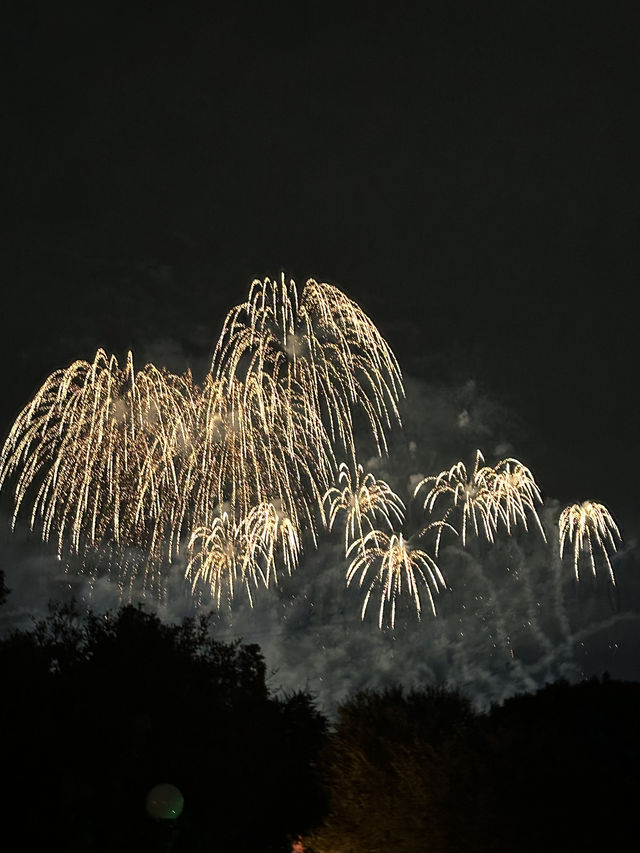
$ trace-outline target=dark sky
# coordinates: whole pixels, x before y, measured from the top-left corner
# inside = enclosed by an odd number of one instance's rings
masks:
[[[635,542],[640,483],[637,461],[637,327],[635,298],[640,262],[636,232],[640,213],[638,90],[638,4],[425,2],[418,18],[393,9],[380,16],[306,3],[286,17],[272,3],[255,16],[206,3],[23,2],[9,3],[1,37],[6,99],[3,140],[5,297],[0,340],[5,392],[0,413],[4,432],[49,372],[78,358],[92,358],[98,346],[178,369],[205,370],[226,312],[245,297],[250,280],[285,271],[302,284],[309,276],[334,283],[359,303],[384,333],[422,402],[408,405],[432,409],[433,421],[466,407],[485,427],[460,447],[460,456],[486,435],[488,455],[504,440],[533,469],[544,493],[561,505],[588,497],[606,504],[621,524],[625,541]],[[446,428],[434,429],[435,456],[446,461]]]

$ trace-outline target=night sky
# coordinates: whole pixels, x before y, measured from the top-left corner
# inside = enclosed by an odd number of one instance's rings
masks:
[[[310,277],[337,285],[368,314],[396,353],[405,379],[404,431],[392,439],[393,454],[373,465],[406,499],[411,476],[436,473],[461,459],[470,467],[477,447],[491,464],[509,454],[530,466],[543,493],[547,547],[533,529],[490,546],[452,551],[441,565],[451,588],[438,602],[438,618],[401,608],[394,631],[379,632],[375,612],[360,620],[361,591],[345,588],[339,535],[309,550],[293,577],[256,596],[253,610],[240,598],[216,618],[220,637],[260,642],[276,686],[310,688],[326,710],[355,687],[449,681],[465,688],[482,704],[563,676],[573,680],[608,670],[614,677],[639,680],[640,589],[636,291],[640,262],[636,229],[640,218],[638,6],[631,3],[424,3],[419,18],[392,10],[381,16],[312,4],[287,17],[272,5],[251,16],[205,3],[70,2],[59,4],[12,2],[5,16],[1,48],[5,93],[2,354],[4,389],[0,414],[3,435],[49,373],[103,347],[119,356],[205,375],[226,312],[245,298],[251,279],[287,274],[301,285]],[[117,582],[103,580],[90,589],[24,529],[9,533],[10,492],[2,491],[0,558],[12,593],[0,613],[1,628],[27,624],[27,614],[44,612],[48,597],[74,594],[94,608],[117,606]],[[600,574],[573,581],[571,562],[559,563],[553,529],[562,506],[589,498],[606,505],[622,528],[623,544],[614,562],[616,589]],[[161,613],[176,619],[195,609],[175,566]]]

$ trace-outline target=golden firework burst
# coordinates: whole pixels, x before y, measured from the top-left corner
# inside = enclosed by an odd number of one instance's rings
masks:
[[[489,542],[493,542],[501,522],[509,535],[520,522],[527,531],[527,514],[532,514],[545,541],[546,537],[536,510],[536,502],[542,502],[540,491],[531,471],[517,459],[507,458],[499,461],[493,468],[484,464],[484,455],[477,449],[473,471],[469,476],[463,462],[458,462],[448,470],[422,479],[414,489],[414,499],[422,487],[430,485],[422,506],[431,514],[439,498],[444,498],[449,504],[441,520],[436,540],[435,553],[438,554],[442,529],[452,526],[446,520],[456,512],[461,518],[461,531],[462,545],[466,545],[468,527],[472,527],[475,536],[479,536],[482,532]]]
[[[250,540],[259,543],[257,550],[262,556],[264,560],[262,575],[265,585],[268,586],[272,577],[277,584],[278,565],[281,560],[289,576],[297,566],[302,549],[301,542],[301,532],[294,522],[283,511],[282,507],[278,507],[273,503],[261,503],[252,509],[246,520]]]
[[[353,409],[358,408],[365,414],[379,453],[386,451],[385,429],[391,427],[391,416],[399,423],[397,402],[404,393],[399,366],[391,350],[367,315],[339,289],[329,284],[308,280],[299,299],[295,281],[286,281],[284,273],[279,283],[268,278],[253,281],[247,300],[228,313],[213,358],[212,371],[217,379],[235,377],[243,381],[253,374],[261,387],[264,379],[269,379],[263,390],[266,398],[276,389],[278,394],[292,395],[301,404],[310,429],[325,423],[332,443],[339,440],[346,452],[354,459]]]
[[[329,439],[315,422],[311,423],[296,399],[289,395],[278,395],[277,387],[268,395],[262,393],[271,380],[248,375],[244,383],[236,379],[215,379],[208,373],[198,403],[191,457],[185,469],[182,491],[186,498],[186,506],[193,525],[208,528],[224,507],[236,523],[249,516],[253,509],[262,505],[278,505],[297,530],[309,530],[316,542],[315,520],[318,512],[322,513],[322,498],[333,478],[336,465]]]
[[[219,608],[221,603],[223,590],[229,604],[233,598],[237,584],[244,586],[252,606],[251,584],[256,585],[259,577],[264,581],[260,561],[262,543],[258,537],[252,536],[252,532],[246,521],[237,524],[226,512],[214,519],[211,527],[198,527],[192,532],[188,542],[188,557],[186,576],[191,582],[194,593],[199,584],[204,584]]]
[[[445,586],[444,579],[435,561],[427,552],[413,547],[401,532],[389,535],[383,531],[371,530],[361,539],[354,540],[347,553],[347,558],[352,557],[346,573],[347,587],[359,573],[359,587],[364,585],[370,569],[374,570],[364,599],[361,615],[364,620],[370,597],[376,589],[380,589],[380,599],[378,625],[382,630],[385,608],[388,604],[391,610],[390,627],[395,626],[396,599],[402,592],[404,582],[410,596],[413,600],[419,618],[422,610],[420,594],[420,585],[426,591],[432,611],[436,613],[433,593]]]
[[[615,579],[608,552],[609,547],[613,553],[617,550],[616,538],[621,543],[620,532],[609,510],[602,504],[588,500],[565,507],[559,518],[559,546],[561,559],[564,552],[565,543],[573,544],[574,570],[576,579],[579,580],[579,563],[582,555],[587,555],[594,577],[596,573],[596,563],[593,546],[606,564],[611,581],[615,586]]]
[[[365,473],[362,465],[358,464],[354,474],[346,463],[340,463],[338,479],[343,488],[333,486],[325,494],[324,501],[328,503],[328,529],[332,529],[338,515],[344,512],[345,554],[349,548],[349,542],[355,539],[363,540],[366,526],[367,532],[374,529],[374,522],[376,518],[382,519],[393,529],[392,517],[402,525],[405,507],[401,499],[392,490],[387,483],[374,477],[371,473]]]
[[[516,459],[509,458],[501,460],[494,468],[495,476],[493,482],[493,489],[497,500],[503,511],[499,517],[504,521],[508,535],[510,534],[512,525],[516,526],[520,523],[528,531],[527,518],[528,512],[533,517],[545,543],[546,536],[536,509],[536,503],[542,503],[541,492],[530,469]]]
[[[422,487],[430,485],[423,504],[424,509],[432,514],[436,503],[441,497],[449,502],[441,521],[445,523],[451,514],[458,510],[462,520],[461,535],[463,546],[466,546],[467,526],[472,524],[474,535],[479,536],[482,529],[488,541],[493,542],[498,523],[498,517],[504,514],[494,488],[495,473],[494,469],[484,465],[484,458],[480,450],[477,450],[473,472],[469,476],[466,467],[462,461],[458,462],[449,469],[435,475],[425,477],[416,486],[413,493],[414,499]],[[437,557],[439,549],[442,527],[440,527],[436,538],[435,553]]]
[[[13,525],[28,494],[35,491],[31,513],[31,528],[41,525],[44,541],[56,534],[59,556],[66,552],[81,556],[109,540],[124,548],[143,548],[152,556],[166,551],[167,524],[171,528],[175,514],[167,508],[176,505],[179,497],[180,468],[189,451],[194,415],[194,391],[189,373],[180,378],[149,364],[136,373],[130,351],[122,369],[115,358],[100,348],[92,362],[78,361],[48,377],[29,405],[18,415],[0,455],[0,488],[13,473],[18,473],[14,496]]]

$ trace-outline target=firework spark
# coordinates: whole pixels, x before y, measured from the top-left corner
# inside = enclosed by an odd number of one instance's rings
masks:
[[[463,546],[466,546],[467,528],[470,523],[477,537],[482,529],[488,541],[493,542],[498,523],[498,517],[504,513],[494,489],[495,469],[479,464],[485,461],[481,451],[477,450],[473,472],[470,477],[463,462],[459,462],[437,475],[425,477],[416,486],[413,493],[414,499],[422,487],[431,484],[424,500],[423,506],[429,513],[433,512],[436,503],[441,496],[451,502],[440,521],[445,522],[455,510],[459,510],[462,518],[462,530],[461,535]],[[438,555],[442,527],[436,536],[435,554]]]
[[[361,540],[355,539],[347,553],[348,558],[353,556],[346,573],[347,587],[359,573],[359,586],[363,587],[369,571],[373,566],[374,573],[364,599],[361,615],[363,620],[371,596],[376,589],[381,589],[378,625],[382,630],[385,608],[388,604],[391,609],[390,624],[393,629],[395,623],[396,599],[402,593],[403,581],[414,602],[419,618],[422,610],[420,594],[420,584],[425,588],[433,614],[436,613],[433,592],[439,592],[439,584],[444,588],[445,584],[444,579],[435,561],[427,552],[413,547],[401,532],[389,534],[378,530],[370,530]]]
[[[26,496],[36,489],[31,512],[31,529],[40,523],[45,542],[55,533],[60,557],[64,553],[83,556],[109,539],[124,549],[143,545],[151,555],[165,550],[165,534],[175,518],[172,510],[179,498],[179,469],[188,450],[194,415],[193,388],[189,373],[181,378],[148,364],[136,374],[130,352],[122,369],[115,358],[99,349],[92,363],[80,360],[48,377],[29,405],[19,414],[0,455],[0,487],[16,471],[13,526]]]
[[[616,539],[620,542],[621,536],[618,528],[608,509],[600,503],[586,501],[565,507],[559,518],[559,545],[561,559],[563,555],[565,543],[573,544],[574,567],[575,577],[579,581],[579,562],[582,554],[587,554],[593,575],[597,574],[594,550],[594,545],[605,561],[611,581],[615,586],[615,579],[608,552],[607,545],[613,553],[617,550]]]
[[[299,299],[295,283],[282,275],[280,283],[268,279],[253,281],[246,301],[228,313],[213,357],[212,372],[217,379],[235,377],[243,381],[253,374],[262,388],[263,379],[269,379],[263,393],[267,399],[274,391],[297,398],[310,429],[326,423],[332,444],[338,439],[346,452],[354,459],[353,409],[358,408],[364,412],[380,455],[387,450],[385,429],[391,427],[391,415],[399,424],[398,399],[404,394],[399,366],[391,350],[367,315],[340,290],[329,284],[308,280]]]
[[[259,538],[251,535],[252,530],[245,520],[238,525],[226,512],[221,515],[214,519],[211,528],[199,527],[192,532],[188,544],[188,558],[186,577],[191,580],[193,592],[200,583],[205,584],[219,609],[223,591],[226,590],[228,603],[234,596],[237,582],[244,585],[252,605],[251,584],[257,585],[258,578],[263,577],[260,562],[262,544]]]
[[[431,513],[440,497],[448,499],[449,505],[443,515],[436,539],[435,553],[438,554],[442,529],[450,524],[442,524],[457,510],[461,518],[461,535],[463,546],[466,546],[467,530],[470,525],[476,537],[483,532],[488,542],[493,542],[501,522],[509,535],[520,522],[527,531],[527,512],[533,516],[545,542],[546,537],[536,510],[536,502],[542,502],[540,491],[531,471],[515,458],[503,459],[493,467],[481,464],[485,461],[481,451],[477,449],[473,472],[469,476],[463,462],[459,462],[437,475],[424,478],[415,486],[414,499],[422,487],[431,484],[422,506]]]
[[[338,478],[342,488],[332,486],[324,496],[324,501],[328,503],[328,529],[332,529],[338,515],[345,512],[344,528],[345,532],[345,553],[348,552],[350,540],[358,539],[362,542],[365,535],[365,525],[368,532],[374,529],[375,517],[381,518],[393,529],[392,517],[402,525],[405,507],[401,499],[391,489],[387,483],[374,477],[371,473],[365,473],[362,466],[358,464],[354,477],[347,463],[341,463]]]

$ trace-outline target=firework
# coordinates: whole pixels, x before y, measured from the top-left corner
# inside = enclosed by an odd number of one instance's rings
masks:
[[[390,535],[378,530],[371,530],[360,540],[354,540],[347,553],[348,558],[353,554],[352,560],[346,573],[347,587],[359,573],[359,586],[363,587],[370,569],[375,569],[364,599],[361,615],[363,620],[371,596],[376,589],[380,589],[379,628],[382,629],[385,608],[388,604],[391,608],[390,625],[394,628],[397,596],[401,594],[404,583],[413,601],[419,618],[421,613],[420,584],[424,587],[430,602],[432,613],[436,613],[432,589],[437,593],[440,584],[444,589],[445,584],[444,579],[435,561],[427,552],[412,547],[402,533],[394,533]]]
[[[516,459],[508,458],[501,461],[494,467],[495,477],[493,481],[493,490],[497,500],[503,511],[498,516],[505,522],[507,533],[511,534],[511,526],[521,523],[527,531],[527,512],[532,515],[545,542],[546,536],[536,510],[536,503],[543,503],[540,490],[530,469]]]
[[[122,576],[162,590],[168,564],[187,546],[186,575],[194,590],[206,588],[218,604],[243,586],[252,604],[252,589],[278,582],[279,571],[291,574],[300,562],[305,536],[317,548],[319,527],[331,530],[343,520],[347,586],[356,579],[365,590],[362,619],[374,592],[380,590],[379,626],[388,612],[394,626],[397,596],[408,592],[420,617],[424,591],[435,614],[434,595],[445,582],[434,558],[393,527],[404,522],[405,504],[386,482],[365,471],[358,461],[356,418],[364,419],[379,456],[387,452],[387,431],[400,421],[398,404],[404,393],[400,369],[393,353],[367,315],[337,287],[309,279],[301,290],[283,275],[277,280],[253,280],[246,300],[227,313],[208,373],[199,387],[188,372],[180,377],[149,364],[136,371],[130,351],[123,365],[100,348],[92,362],[79,360],[52,374],[18,416],[0,453],[0,487],[15,479],[13,529],[24,506],[30,503],[30,524],[46,541],[55,540],[59,557],[78,557],[85,566],[114,559]],[[423,506],[430,516],[415,538],[436,530],[435,558],[445,527],[465,541],[471,534],[493,542],[501,527],[509,534],[533,521],[546,541],[537,509],[543,498],[531,471],[515,458],[505,458],[490,468],[479,449],[471,473],[462,462],[419,482],[412,496],[426,489]],[[566,508],[559,518],[560,555],[572,543],[576,579],[585,554],[595,575],[597,555],[602,557],[615,584],[610,557],[621,534],[604,506],[589,501]]]
[[[341,463],[338,478],[342,488],[332,486],[324,496],[324,501],[328,503],[328,529],[332,529],[338,514],[345,512],[345,554],[349,550],[349,542],[358,539],[362,542],[365,534],[364,525],[368,528],[367,532],[373,530],[373,522],[377,516],[383,520],[393,529],[392,517],[401,524],[404,517],[404,503],[391,489],[386,482],[375,478],[370,472],[365,474],[362,466],[358,464],[354,477],[347,463]]]
[[[607,545],[613,553],[617,550],[616,539],[621,542],[621,536],[618,528],[608,509],[600,503],[586,501],[565,507],[559,518],[559,542],[560,554],[562,558],[566,541],[573,544],[574,567],[575,577],[579,581],[579,562],[582,554],[587,554],[594,577],[596,573],[594,545],[605,561],[611,581],[615,586],[615,576],[610,562]]]
[[[198,526],[189,537],[186,577],[191,580],[193,592],[201,583],[206,587],[219,608],[224,590],[229,603],[233,599],[238,583],[244,586],[253,607],[251,588],[262,584],[268,588],[272,577],[277,583],[278,563],[281,559],[289,575],[297,565],[301,551],[300,532],[291,520],[275,504],[263,503],[254,507],[246,517],[237,523],[226,511],[214,518],[211,527]]]
[[[188,451],[194,416],[193,387],[189,373],[181,378],[148,364],[136,374],[130,351],[123,368],[100,348],[92,362],[78,361],[48,377],[29,405],[19,414],[0,455],[0,488],[8,477],[17,473],[14,501],[13,526],[27,495],[35,491],[31,514],[31,528],[41,524],[43,541],[55,534],[60,557],[66,551],[81,556],[110,540],[122,548],[144,546],[150,555],[165,549],[165,536],[175,517],[173,510],[179,499],[180,466]]]
[[[311,413],[305,413],[302,404],[292,395],[279,395],[276,387],[268,396],[262,392],[271,380],[248,375],[244,383],[236,379],[215,379],[209,373],[198,401],[195,432],[189,462],[185,469],[182,492],[186,497],[186,510],[193,526],[208,528],[222,511],[227,511],[237,525],[260,505],[279,505],[296,530],[309,530],[316,542],[315,519],[318,511],[322,517],[322,499],[332,480],[336,465],[328,437]]]
[[[445,523],[451,514],[457,511],[461,517],[461,535],[463,546],[466,546],[467,530],[471,525],[476,538],[482,531],[489,542],[493,542],[501,522],[509,535],[520,522],[527,531],[527,512],[533,516],[545,542],[546,537],[536,510],[536,502],[542,502],[540,491],[530,470],[515,458],[502,459],[493,468],[480,463],[485,461],[481,451],[477,449],[473,473],[469,476],[462,461],[437,475],[427,477],[420,481],[413,492],[415,498],[421,488],[430,484],[423,506],[431,513],[440,497],[448,500],[449,504],[441,520],[436,540],[435,553],[438,554],[442,529],[452,526]]]
[[[423,506],[429,513],[433,512],[436,503],[441,496],[450,503],[441,520],[445,523],[454,510],[459,510],[462,520],[462,528],[461,535],[463,546],[466,546],[467,526],[472,525],[474,533],[477,537],[482,529],[488,541],[493,542],[498,523],[498,516],[505,516],[493,484],[496,476],[495,469],[479,464],[485,461],[481,451],[477,450],[473,473],[469,476],[463,462],[458,462],[448,470],[443,471],[438,475],[426,477],[418,483],[412,496],[416,497],[422,487],[431,484],[424,500]],[[440,528],[436,537],[435,554],[438,554],[442,528]]]
[[[188,542],[189,576],[197,585],[204,581],[219,600],[223,587],[275,578],[281,565],[290,573],[298,563],[305,533],[317,544],[318,519],[326,526],[325,507],[329,499],[332,525],[339,510],[336,477],[345,500],[348,486],[334,456],[337,443],[357,470],[353,417],[363,413],[380,454],[386,451],[385,431],[399,418],[397,404],[403,391],[399,367],[390,349],[368,317],[336,287],[308,280],[299,298],[294,281],[279,280],[253,281],[247,300],[228,313],[203,386],[194,385],[189,373],[180,378],[149,364],[136,373],[130,351],[123,368],[101,348],[92,362],[79,361],[51,375],[15,422],[0,454],[0,488],[11,476],[16,478],[13,522],[31,497],[31,529],[40,526],[43,540],[56,539],[59,556],[79,556],[85,564],[113,556],[133,582],[141,570],[143,583],[162,584],[162,566],[176,557],[184,541]],[[352,535],[362,537],[364,516],[401,517],[401,502],[384,483],[366,479],[358,485],[361,513],[351,518]]]
[[[186,576],[191,582],[194,593],[198,584],[204,584],[219,608],[221,603],[222,593],[226,590],[228,602],[234,597],[236,584],[239,583],[245,587],[252,605],[251,584],[257,585],[259,576],[264,581],[260,561],[262,544],[259,537],[251,536],[252,532],[246,520],[238,524],[226,513],[214,519],[211,528],[199,527],[192,532],[188,542],[188,558]]]
[[[394,355],[374,325],[362,310],[333,285],[308,280],[299,299],[295,283],[282,276],[279,283],[268,279],[253,280],[247,300],[228,313],[213,357],[212,372],[217,379],[234,377],[244,382],[250,376],[255,376],[266,400],[275,392],[282,401],[282,394],[296,399],[310,430],[327,428],[332,444],[337,440],[354,461],[353,409],[364,411],[379,453],[387,451],[385,429],[391,427],[391,417],[400,422],[397,403],[404,392],[399,368]]]
[[[263,503],[253,508],[246,521],[246,525],[250,533],[250,539],[259,543],[258,551],[264,557],[264,567],[261,575],[267,587],[272,576],[277,583],[277,572],[279,560],[283,562],[286,571],[290,576],[298,563],[301,551],[301,533],[291,518],[286,515],[281,508],[272,503]]]

